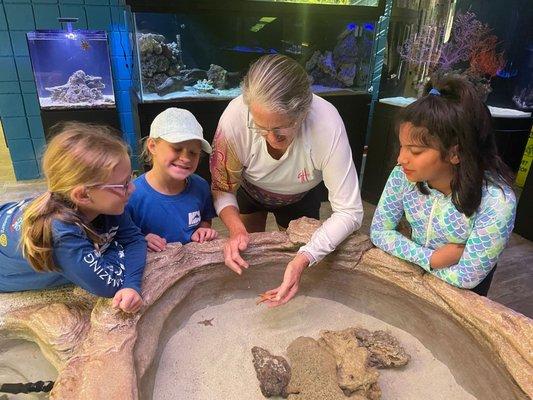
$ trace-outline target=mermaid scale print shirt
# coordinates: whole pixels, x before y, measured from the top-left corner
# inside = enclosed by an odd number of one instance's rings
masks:
[[[392,255],[414,263],[443,280],[455,286],[469,289],[478,285],[487,275],[495,265],[505,247],[513,229],[516,206],[516,200],[512,189],[503,184],[499,186],[489,181],[483,185],[481,203],[476,213],[468,217],[457,210],[451,200],[451,196],[446,196],[434,189],[427,187],[429,195],[422,194],[413,182],[408,181],[400,166],[396,166],[390,175],[377,207],[371,226],[371,239],[376,246]],[[465,248],[461,260],[455,265],[441,269],[431,269],[430,258],[434,251],[448,243],[464,244]],[[404,215],[412,230],[410,239],[404,236],[395,229]]]

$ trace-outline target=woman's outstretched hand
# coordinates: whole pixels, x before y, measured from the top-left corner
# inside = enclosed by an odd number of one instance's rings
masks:
[[[248,231],[244,230],[238,232],[234,234],[230,234],[230,238],[226,242],[224,245],[224,255],[225,265],[241,276],[243,268],[248,268],[249,264],[241,257],[240,252],[245,250],[248,246],[249,242],[249,236]]]
[[[294,297],[298,291],[301,278],[303,271],[309,264],[309,259],[303,254],[299,252],[293,260],[289,262],[286,268],[282,284],[276,288],[265,292],[265,304],[269,307],[275,307],[286,303]]]

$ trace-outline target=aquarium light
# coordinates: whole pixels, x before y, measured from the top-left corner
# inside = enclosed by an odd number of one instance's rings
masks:
[[[74,40],[78,37],[77,36],[75,33],[71,32],[70,32],[66,34],[65,33],[65,37],[69,39]]]
[[[266,23],[270,23],[277,19],[277,17],[263,17],[258,21]]]
[[[257,32],[261,30],[261,29],[266,25],[262,23],[258,23],[256,24],[250,28],[250,31],[255,32]]]
[[[267,24],[272,22],[278,18],[276,17],[261,17],[258,23],[257,23],[250,28],[250,31],[255,32],[257,32],[261,30]]]

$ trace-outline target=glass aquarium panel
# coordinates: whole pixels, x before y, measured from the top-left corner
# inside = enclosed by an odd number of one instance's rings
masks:
[[[370,79],[376,23],[345,16],[308,15],[304,16],[270,13],[266,15],[255,15],[251,13],[217,13],[205,11],[201,13],[162,14],[158,13],[134,13],[137,69],[141,101],[145,102],[158,101],[180,98],[208,98],[223,99],[234,98],[240,94],[240,81],[253,61],[265,54],[284,54],[294,58],[306,69],[313,82],[314,93],[349,93],[367,91]]]
[[[115,103],[108,47],[107,36],[104,31],[86,31],[76,30],[72,31],[44,30],[27,33],[28,45],[41,109],[97,108],[113,107]]]

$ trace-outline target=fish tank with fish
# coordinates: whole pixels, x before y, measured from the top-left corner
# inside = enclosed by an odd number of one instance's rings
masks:
[[[40,30],[28,32],[27,36],[28,46],[41,109],[107,108],[114,107],[115,103],[107,37],[106,31],[68,30]]]
[[[162,102],[177,99],[231,99],[241,94],[240,83],[252,62],[265,54],[285,54],[297,60],[307,71],[315,93],[337,95],[367,92],[370,85],[376,34],[376,22],[379,17],[378,0],[347,0],[343,1],[313,0],[313,3],[330,3],[326,4],[297,4],[293,2],[273,2],[264,0],[238,1],[221,3],[205,1],[201,2],[181,2],[168,5],[170,12],[132,12],[135,56],[137,65],[135,81],[140,102]]]

